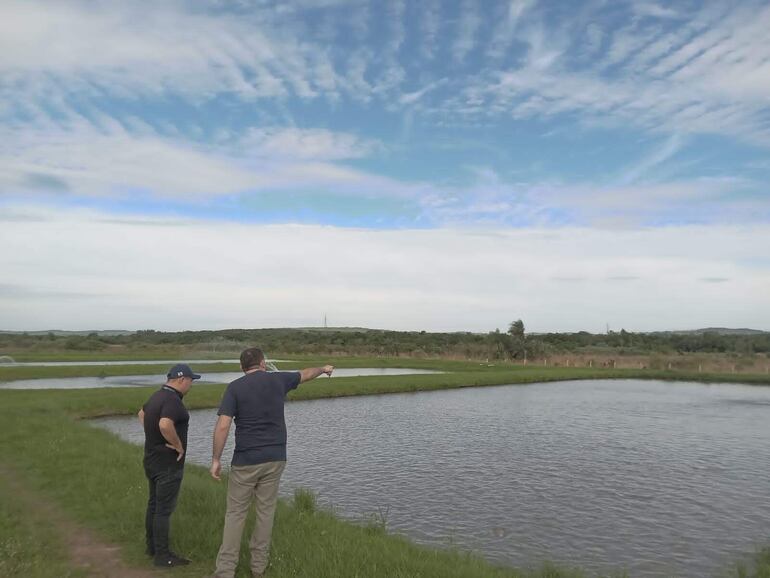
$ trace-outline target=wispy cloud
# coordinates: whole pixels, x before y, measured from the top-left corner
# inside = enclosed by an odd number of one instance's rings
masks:
[[[659,3],[644,1],[632,2],[632,8],[637,15],[668,19],[680,17],[680,13],[673,8],[659,4]]]
[[[512,44],[517,27],[523,16],[536,4],[535,0],[511,0],[507,5],[503,4],[500,16],[495,25],[492,37],[487,48],[487,55],[495,62],[503,58]]]
[[[389,107],[411,103],[405,86],[425,85],[424,74],[412,65],[414,48],[409,45],[406,1],[399,0],[377,5],[367,2],[282,3],[280,10],[268,3],[253,3],[247,11],[205,10],[177,0],[165,3],[56,2],[10,0],[0,6],[0,118],[23,118],[39,107],[46,109],[101,102],[107,97],[130,101],[180,96],[196,104],[224,94],[246,102],[258,100],[323,99],[338,103],[343,98],[365,103],[376,97]],[[584,6],[574,25],[567,17],[555,24],[533,0],[514,0],[489,6],[463,0],[455,27],[442,26],[442,5],[434,1],[420,4],[417,27],[421,35],[417,49],[428,61],[441,49],[452,55],[452,62],[437,62],[433,77],[448,77],[451,88],[431,95],[439,114],[502,118],[550,118],[567,113],[587,123],[632,123],[643,130],[688,133],[717,133],[769,144],[770,136],[766,97],[770,90],[770,43],[765,32],[770,26],[770,7],[752,0],[735,6],[710,2],[686,18],[657,2],[629,3],[625,26],[617,28],[614,21],[622,6],[610,11],[600,3]],[[508,59],[514,41],[527,47],[526,58]],[[382,14],[384,21],[377,35],[370,33],[371,20]],[[352,42],[343,49],[329,40],[343,38],[352,30]],[[576,66],[575,54],[593,54],[585,66]],[[453,66],[471,58],[473,67]],[[596,52],[606,43],[606,53]]]
[[[681,150],[684,145],[685,140],[679,134],[675,133],[666,139],[661,145],[657,147],[646,156],[637,162],[632,166],[624,170],[618,181],[620,185],[625,185],[633,183],[646,175],[649,179],[649,174],[652,170],[673,157]]]
[[[473,0],[462,0],[460,7],[460,17],[458,25],[458,29],[453,49],[453,57],[456,62],[462,63],[469,52],[473,49],[476,44],[476,36],[482,21],[478,11],[478,3]]]
[[[92,125],[84,123],[59,130],[0,129],[0,193],[66,191],[74,194],[118,196],[132,195],[138,192],[163,197],[189,198],[228,195],[248,191],[287,188],[336,186],[342,193],[351,187],[360,192],[374,190],[381,194],[395,188],[387,179],[338,165],[332,161],[364,157],[381,146],[374,141],[324,130],[272,129],[254,130],[235,140],[214,146],[151,135],[136,135],[122,128],[103,131]]]
[[[400,97],[399,102],[406,105],[414,104],[415,103],[428,93],[438,88],[447,82],[445,78],[430,83],[417,91],[405,93]]]
[[[274,128],[250,129],[244,137],[238,138],[235,146],[239,149],[258,156],[295,160],[306,160],[325,161],[362,158],[369,156],[382,147],[381,143],[368,139],[361,138],[348,133],[338,133],[323,129]]]
[[[658,27],[634,25],[632,29],[616,33],[606,54],[595,59],[589,67],[581,69],[572,66],[564,43],[577,45],[583,31],[566,29],[562,35],[547,34],[541,24],[531,23],[523,35],[530,47],[526,65],[517,69],[489,71],[466,88],[462,96],[441,107],[442,114],[452,111],[474,116],[495,116],[506,113],[516,118],[549,118],[566,113],[581,117],[584,122],[600,124],[629,122],[644,130],[724,134],[770,145],[770,122],[765,95],[770,93],[770,44],[764,31],[770,27],[770,6],[740,6],[726,15],[721,10],[707,10],[689,25],[662,33]]]
[[[435,56],[438,40],[440,24],[440,10],[441,6],[438,0],[426,0],[420,3],[422,11],[420,22],[421,37],[420,52],[422,57],[427,60],[432,60]]]

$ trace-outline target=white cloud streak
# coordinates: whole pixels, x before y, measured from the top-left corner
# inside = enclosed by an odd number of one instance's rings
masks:
[[[678,134],[674,134],[668,138],[658,147],[632,166],[625,170],[619,179],[619,184],[624,185],[634,182],[644,177],[649,177],[653,169],[664,163],[676,155],[684,146],[684,139]]]
[[[469,52],[471,52],[476,44],[476,37],[480,26],[482,22],[481,17],[478,11],[478,4],[473,0],[462,0],[460,7],[460,16],[457,33],[453,50],[453,57],[456,62],[462,63]]]
[[[435,57],[440,25],[441,7],[439,0],[425,0],[421,5],[422,12],[420,21],[421,35],[422,41],[420,45],[420,51],[423,58],[427,60],[431,60]]]
[[[519,23],[528,11],[533,8],[535,4],[535,0],[510,0],[504,8],[504,13],[497,23],[487,50],[488,56],[494,61],[502,59],[506,54],[514,38]]]
[[[244,136],[216,146],[193,144],[187,141],[162,137],[154,133],[136,135],[117,125],[103,131],[87,122],[63,128],[50,127],[46,130],[0,129],[0,193],[16,193],[40,190],[99,196],[130,196],[136,192],[150,192],[156,196],[188,199],[263,190],[331,187],[349,194],[361,194],[374,190],[381,194],[398,189],[389,180],[338,165],[335,161],[364,157],[381,147],[379,143],[349,134],[317,129],[261,129],[250,131]]]

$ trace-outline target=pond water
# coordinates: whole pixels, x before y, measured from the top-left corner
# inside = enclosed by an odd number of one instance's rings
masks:
[[[710,385],[629,380],[565,382],[295,402],[286,405],[290,457],[282,480],[282,495],[291,495],[296,487],[313,488],[321,502],[349,519],[362,520],[373,515],[385,517],[389,530],[402,533],[419,542],[438,546],[453,545],[480,553],[493,562],[521,567],[538,566],[544,559],[601,573],[626,568],[632,577],[679,576],[689,578],[714,577],[770,539],[770,388],[735,385]],[[192,411],[188,460],[208,467],[215,410]],[[140,444],[144,437],[134,417],[96,420],[98,424]]]
[[[0,367],[22,367],[26,366],[43,367],[93,366],[139,365],[172,365],[180,362],[180,360],[123,360],[101,361],[46,361],[24,362],[9,361],[0,360]],[[201,364],[224,363],[239,363],[239,359],[215,359],[211,360],[198,360],[186,361],[189,365]]]
[[[99,388],[149,386],[158,387],[166,381],[166,375],[141,375],[98,377],[45,378],[0,382],[0,389],[80,389]],[[336,368],[332,377],[370,376],[381,376],[443,373],[437,371],[405,368]],[[243,372],[201,372],[201,379],[194,382],[199,384],[214,383],[228,383],[243,376]]]

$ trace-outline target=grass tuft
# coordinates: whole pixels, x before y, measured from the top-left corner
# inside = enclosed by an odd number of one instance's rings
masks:
[[[293,504],[295,510],[300,514],[314,515],[317,510],[317,499],[315,494],[311,490],[303,488],[297,488],[294,493]]]

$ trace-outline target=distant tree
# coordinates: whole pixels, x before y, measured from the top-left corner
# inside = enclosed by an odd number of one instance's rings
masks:
[[[512,359],[526,358],[526,341],[525,328],[523,320],[519,319],[509,324],[508,334],[510,335],[508,347],[509,357]]]
[[[516,338],[525,339],[525,327],[523,321],[519,319],[515,321],[510,323],[508,331],[509,334]]]

